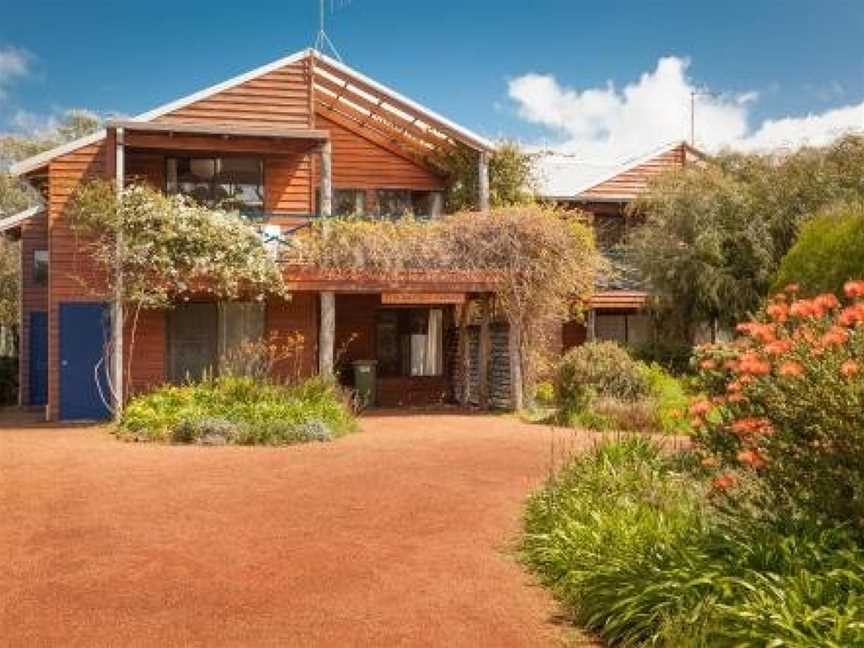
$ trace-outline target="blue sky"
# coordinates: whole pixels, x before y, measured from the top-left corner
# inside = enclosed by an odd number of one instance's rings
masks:
[[[486,136],[515,138],[529,145],[544,144],[590,158],[621,157],[688,133],[689,90],[697,86],[719,94],[700,97],[697,112],[698,141],[708,148],[796,145],[800,140],[817,142],[847,127],[864,125],[864,4],[861,0],[730,0],[725,2],[577,0],[434,2],[382,0],[337,0],[337,8],[328,18],[328,31],[347,63]],[[0,27],[0,130],[38,129],[70,107],[133,115],[312,44],[317,24],[316,0],[221,2],[214,1],[82,2],[32,0],[5,6]]]

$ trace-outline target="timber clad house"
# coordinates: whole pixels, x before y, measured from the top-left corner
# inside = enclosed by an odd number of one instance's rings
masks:
[[[650,318],[645,309],[649,295],[643,283],[616,263],[616,246],[624,240],[629,226],[627,208],[647,187],[652,178],[671,169],[679,169],[705,160],[704,154],[686,143],[679,142],[664,146],[639,157],[614,165],[591,164],[561,154],[548,154],[540,157],[537,164],[538,185],[537,197],[567,209],[579,209],[591,215],[599,249],[608,257],[613,270],[611,276],[598,280],[597,291],[591,298],[585,320],[567,322],[562,329],[562,345],[565,350],[592,340],[610,340],[625,344],[636,345],[649,341],[653,333]]]
[[[143,181],[168,192],[186,193],[212,205],[230,195],[259,217],[265,234],[284,236],[318,216],[355,213],[386,217],[408,212],[433,217],[441,211],[446,179],[430,159],[436,151],[460,144],[478,153],[481,208],[488,208],[488,156],[493,144],[344,65],[313,50],[305,50],[134,118],[109,122],[104,130],[16,164],[11,170],[41,192],[45,204],[1,220],[0,229],[22,240],[22,268],[20,381],[22,405],[44,406],[49,420],[101,419],[108,415],[104,391],[105,364],[130,363],[132,384],[122,386],[126,394],[200,375],[205,368],[218,368],[219,358],[241,340],[273,334],[301,334],[305,341],[301,364],[304,373],[341,371],[349,382],[353,360],[377,362],[377,405],[425,405],[473,393],[469,400],[507,404],[512,362],[507,329],[468,304],[484,304],[493,287],[486,279],[450,273],[414,273],[392,277],[342,277],[308,268],[284,268],[291,300],[271,299],[262,304],[191,299],[169,310],[142,312],[130,362],[127,333],[112,324],[110,295],[101,295],[80,279],[88,275],[88,263],[67,223],[66,208],[76,187],[94,177],[110,177],[119,185]],[[106,354],[107,340],[124,339],[124,354]]]

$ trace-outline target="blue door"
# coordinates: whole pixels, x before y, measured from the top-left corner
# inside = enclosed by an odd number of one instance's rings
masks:
[[[108,418],[110,414],[108,407],[112,397],[108,388],[106,369],[110,361],[105,355],[110,333],[110,321],[107,305],[100,303],[66,303],[59,306],[59,344],[60,366],[59,396],[60,418],[64,420],[91,420]]]
[[[30,314],[29,343],[29,377],[28,381],[29,393],[29,405],[38,406],[45,405],[47,401],[48,375],[48,339],[47,312],[35,311]]]

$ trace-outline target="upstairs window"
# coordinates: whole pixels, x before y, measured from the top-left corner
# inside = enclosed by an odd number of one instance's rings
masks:
[[[206,206],[239,211],[247,215],[262,215],[264,208],[263,162],[260,158],[248,157],[171,157],[166,160],[166,181],[168,193],[179,193],[190,197]]]

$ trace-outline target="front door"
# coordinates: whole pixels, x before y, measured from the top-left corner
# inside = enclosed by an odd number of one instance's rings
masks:
[[[60,416],[61,420],[94,420],[108,418],[110,414],[109,405],[111,396],[107,380],[107,367],[110,361],[106,356],[110,332],[110,317],[107,305],[102,303],[60,303],[59,314],[60,390],[59,396]]]

